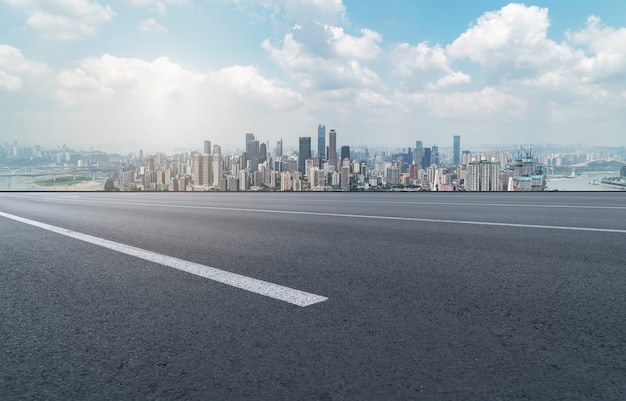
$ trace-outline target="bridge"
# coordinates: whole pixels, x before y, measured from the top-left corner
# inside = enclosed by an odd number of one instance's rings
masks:
[[[13,168],[0,163],[0,178],[8,178],[8,189],[11,190],[11,181],[13,177],[30,177],[33,179],[40,177],[51,176],[56,179],[58,176],[71,175],[87,174],[95,178],[96,173],[105,173],[109,174],[117,172],[117,168],[103,167],[74,167],[52,166],[28,166],[16,168]]]
[[[601,162],[612,163],[612,162],[617,163],[624,165],[626,165],[626,160],[619,159],[615,158],[606,158],[604,159],[599,159],[589,160],[575,164],[570,165],[567,167],[588,167],[592,164]]]
[[[0,173],[0,177],[23,176],[32,177],[36,177],[48,175],[60,175],[64,174],[73,175],[81,173],[89,173],[91,174],[99,172],[106,173],[112,173],[117,172],[117,168],[105,167],[75,167],[53,166],[30,166],[15,168],[15,169],[0,163],[0,171],[6,170],[11,174],[3,173],[5,174]]]

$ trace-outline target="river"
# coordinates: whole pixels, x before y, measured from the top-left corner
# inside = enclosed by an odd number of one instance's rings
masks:
[[[590,183],[594,181],[599,181],[604,178],[619,176],[619,172],[613,171],[608,172],[595,172],[583,173],[575,178],[547,180],[547,190],[570,191],[622,191],[623,189],[606,185],[594,185]]]

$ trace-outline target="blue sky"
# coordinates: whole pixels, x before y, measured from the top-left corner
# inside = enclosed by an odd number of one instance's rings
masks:
[[[281,137],[287,146],[296,146],[298,136],[315,136],[320,123],[337,130],[339,144],[407,147],[422,139],[425,145],[450,146],[452,135],[461,135],[463,145],[552,143],[624,146],[626,139],[626,1],[545,1],[530,3],[450,0],[446,1],[265,0],[0,0],[0,142],[16,140],[25,144],[93,146],[124,152],[140,147],[150,150],[200,149],[204,138],[231,149],[242,146],[246,131],[271,144]]]

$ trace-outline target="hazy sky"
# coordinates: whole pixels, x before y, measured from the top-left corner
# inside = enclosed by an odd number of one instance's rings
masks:
[[[142,147],[147,150],[200,149],[205,138],[226,148],[244,147],[245,132],[252,132],[263,142],[283,138],[286,147],[297,147],[298,136],[316,136],[319,123],[338,130],[338,144],[412,146],[418,138],[426,145],[451,146],[453,135],[461,135],[463,147],[497,143],[524,144],[548,143],[614,145],[626,145],[626,0],[543,1],[525,4],[501,1],[431,0],[385,1],[321,0],[0,0],[0,142],[16,140],[23,144],[93,146],[126,152]]]

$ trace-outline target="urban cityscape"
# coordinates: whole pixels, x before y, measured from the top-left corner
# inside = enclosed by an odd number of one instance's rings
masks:
[[[582,175],[597,172],[586,184],[598,186],[602,190],[626,190],[626,147],[590,148],[549,145],[502,146],[480,151],[463,149],[460,135],[450,135],[448,146],[427,146],[420,140],[416,140],[414,146],[398,149],[348,145],[340,145],[340,132],[319,124],[316,136],[298,137],[297,147],[287,147],[281,139],[272,144],[251,133],[245,133],[242,148],[227,152],[207,138],[196,150],[172,154],[163,153],[145,154],[142,150],[126,155],[109,154],[95,150],[76,151],[65,145],[49,149],[38,146],[23,146],[16,141],[0,145],[0,190],[82,190],[105,191],[265,191],[299,192],[304,191],[489,191],[536,191],[557,190],[551,183],[580,180]]]

